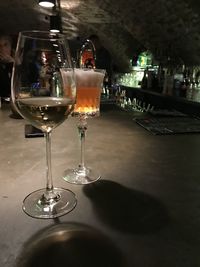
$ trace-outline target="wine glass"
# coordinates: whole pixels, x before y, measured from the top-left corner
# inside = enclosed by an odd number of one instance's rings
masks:
[[[26,196],[23,202],[23,211],[30,216],[36,218],[55,218],[70,212],[76,205],[77,201],[75,195],[72,191],[62,188],[54,188],[51,167],[51,131],[67,119],[68,115],[73,111],[76,95],[76,90],[74,78],[74,72],[71,67],[69,51],[66,38],[61,34],[53,34],[49,32],[39,31],[25,31],[19,33],[12,76],[11,94],[13,103],[17,110],[23,118],[27,120],[34,126],[44,132],[46,143],[46,187],[35,191]]]
[[[85,166],[85,135],[87,128],[87,119],[90,118],[96,117],[100,115],[100,99],[104,76],[105,76],[105,70],[100,69],[78,68],[74,68],[75,76],[77,93],[77,97],[75,107],[73,112],[73,116],[78,116],[78,122],[77,127],[80,138],[81,148],[80,162],[77,168],[69,169],[65,170],[63,177],[64,180],[70,183],[77,184],[88,184],[96,181],[100,178],[100,174],[94,170],[90,168]]]

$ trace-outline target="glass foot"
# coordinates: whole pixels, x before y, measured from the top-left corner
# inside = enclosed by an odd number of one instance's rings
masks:
[[[101,178],[100,174],[99,174],[93,170],[85,167],[85,168],[68,169],[64,172],[63,179],[68,182],[74,184],[76,184],[83,185],[92,183],[100,179]]]
[[[47,201],[44,196],[46,189],[44,188],[45,189],[40,189],[31,193],[24,199],[22,208],[25,213],[30,216],[34,218],[45,219],[57,218],[68,213],[74,209],[77,203],[77,200],[74,193],[72,191],[62,188],[54,188],[53,193],[54,191],[55,197]]]

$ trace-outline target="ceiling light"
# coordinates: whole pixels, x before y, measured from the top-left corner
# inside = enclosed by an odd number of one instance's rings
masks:
[[[43,7],[54,7],[55,5],[55,0],[39,0],[39,5]]]
[[[55,32],[56,33],[61,31],[61,17],[58,15],[52,15],[54,16],[50,16],[50,30],[51,32]]]

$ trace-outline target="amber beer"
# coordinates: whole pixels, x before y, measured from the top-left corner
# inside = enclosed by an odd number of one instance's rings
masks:
[[[79,114],[85,115],[91,117],[98,116],[99,114],[100,99],[103,82],[105,72],[104,70],[92,69],[75,69],[76,88],[77,92],[76,102],[74,110],[74,115],[81,115]]]

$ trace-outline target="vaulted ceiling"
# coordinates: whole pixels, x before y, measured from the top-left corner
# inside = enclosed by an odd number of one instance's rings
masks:
[[[92,33],[98,34],[103,43],[110,51],[117,66],[124,71],[128,69],[130,59],[144,49],[148,49],[153,53],[157,60],[165,64],[169,63],[193,65],[200,65],[200,4],[199,0],[100,0],[60,0],[61,12],[62,17],[63,33],[67,36],[74,49],[79,46],[81,41]],[[25,30],[49,30],[49,17],[52,13],[52,9],[39,7],[37,0],[2,0],[0,3],[0,28],[11,34],[16,34],[20,31]]]

